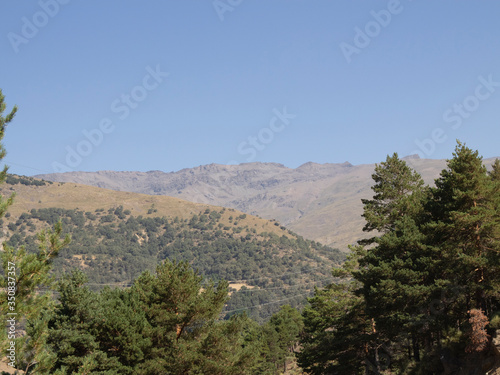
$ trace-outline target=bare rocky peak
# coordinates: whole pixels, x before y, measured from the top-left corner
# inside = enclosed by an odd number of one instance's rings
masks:
[[[413,155],[409,155],[402,158],[402,160],[403,160],[407,161],[420,159],[420,156],[417,154],[411,154]]]

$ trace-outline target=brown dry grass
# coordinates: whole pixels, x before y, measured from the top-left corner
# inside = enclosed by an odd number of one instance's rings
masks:
[[[9,185],[4,184],[0,189],[0,194],[5,198],[15,191],[16,195],[13,205],[7,211],[11,213],[11,221],[17,218],[24,212],[28,212],[32,209],[50,208],[54,207],[66,209],[77,209],[83,211],[94,212],[97,208],[106,210],[120,206],[131,211],[131,215],[135,216],[166,217],[172,219],[176,217],[180,219],[190,219],[193,215],[202,213],[207,209],[218,211],[222,211],[222,207],[205,204],[195,203],[172,197],[125,192],[99,188],[91,186],[73,183],[54,183],[43,186]],[[237,218],[244,213],[233,209],[224,209],[220,222],[232,228],[235,219],[239,222],[237,226],[242,227],[254,228],[258,233],[265,232],[273,233],[279,236],[291,237],[288,233],[270,221],[247,214],[244,219]],[[148,210],[153,206],[156,211],[148,215]],[[246,235],[245,230],[239,235]],[[233,222],[228,221],[232,215]]]

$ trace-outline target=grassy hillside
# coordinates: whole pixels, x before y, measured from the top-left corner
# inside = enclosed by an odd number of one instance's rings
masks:
[[[66,209],[77,209],[85,211],[94,211],[98,209],[108,210],[120,206],[125,210],[130,210],[134,216],[144,215],[148,214],[153,217],[159,217],[164,216],[168,218],[177,217],[183,219],[191,218],[194,214],[198,214],[214,206],[206,204],[195,203],[180,199],[166,196],[153,196],[144,194],[116,191],[98,188],[91,186],[73,183],[61,183],[46,181],[24,176],[9,175],[7,183],[0,187],[0,193],[5,197],[14,192],[16,196],[13,206],[9,208],[9,212],[15,217],[33,209],[51,208],[56,207]],[[288,232],[268,220],[249,215],[246,219],[241,222],[245,225],[257,226],[268,232],[278,235],[288,235]],[[223,216],[223,221],[228,221],[229,217],[244,214],[238,211],[230,209]]]
[[[89,276],[93,287],[100,288],[106,285],[128,286],[143,270],[153,270],[158,262],[166,258],[187,261],[204,275],[217,280],[224,279],[231,282],[232,292],[226,311],[232,313],[246,309],[255,318],[265,318],[284,304],[301,304],[314,288],[331,281],[330,268],[344,258],[340,252],[311,241],[306,241],[278,224],[231,209],[188,202],[174,198],[113,191],[70,183],[50,183],[28,178],[11,176],[2,189],[3,197],[16,192],[15,202],[2,224],[3,237],[12,246],[25,245],[31,252],[36,250],[36,232],[51,226],[58,220],[62,220],[65,232],[71,234],[72,242],[60,255],[54,264],[57,277],[75,267],[83,269]]]

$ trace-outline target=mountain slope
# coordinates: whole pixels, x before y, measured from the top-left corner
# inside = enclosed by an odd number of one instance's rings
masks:
[[[158,263],[164,259],[187,261],[204,276],[218,280],[229,280],[232,293],[225,311],[230,314],[242,310],[249,310],[249,314],[258,319],[265,319],[283,304],[300,305],[316,286],[322,286],[332,281],[331,267],[343,261],[344,257],[339,251],[314,242],[304,240],[277,223],[249,215],[237,210],[188,202],[176,198],[121,192],[71,183],[49,183],[30,178],[9,176],[0,193],[5,197],[16,191],[15,203],[0,224],[3,240],[13,247],[25,246],[30,253],[37,250],[36,234],[39,230],[51,227],[57,221],[61,219],[65,233],[71,234],[72,241],[53,263],[56,277],[76,267],[87,273],[93,287],[99,288],[105,285],[127,286],[145,270],[153,271]]]
[[[14,177],[10,176],[8,182],[0,187],[0,194],[5,197],[15,192],[16,196],[13,204],[8,210],[13,217],[18,217],[23,213],[35,209],[51,208],[55,207],[65,209],[79,209],[85,211],[94,211],[100,209],[107,210],[121,206],[126,210],[130,210],[133,216],[146,215],[157,217],[164,216],[170,219],[177,217],[181,219],[187,219],[208,209],[223,209],[209,204],[195,203],[181,199],[167,196],[156,196],[98,188],[92,186],[74,183],[53,183],[49,181],[40,182],[36,185],[29,182],[37,180],[29,177],[20,177],[19,180],[25,183],[9,183]],[[252,216],[247,216],[244,221],[246,225],[257,226],[263,230],[280,236],[287,233],[268,220]],[[227,219],[231,216],[240,216],[243,212],[229,211],[223,216]]]
[[[300,235],[319,242],[346,250],[347,246],[364,236],[361,199],[371,197],[373,164],[355,166],[346,162],[342,164],[325,164],[307,163],[297,168],[293,169],[274,163],[250,163],[238,165],[218,165],[214,164],[168,173],[159,171],[141,172],[118,172],[110,171],[88,172],[71,172],[60,174],[39,175],[39,177],[53,181],[76,182],[121,191],[130,191],[154,195],[165,195],[202,203],[235,208],[247,213],[269,219],[275,219]],[[432,183],[446,165],[446,160],[421,159],[409,157],[406,161],[421,174],[427,183]],[[489,159],[484,162],[489,166],[494,159]]]

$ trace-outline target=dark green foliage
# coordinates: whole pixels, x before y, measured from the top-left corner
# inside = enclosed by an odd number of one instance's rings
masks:
[[[1,255],[2,267],[6,277],[0,276],[0,286],[6,290],[0,294],[0,310],[3,316],[12,311],[6,288],[12,278],[6,271],[11,269],[10,265],[15,265],[15,307],[16,319],[19,323],[26,324],[26,336],[21,337],[16,340],[17,354],[17,365],[26,369],[37,363],[40,371],[50,367],[53,356],[47,349],[45,344],[47,337],[47,312],[54,305],[49,293],[43,293],[40,288],[51,288],[54,280],[50,273],[52,262],[62,248],[68,244],[71,239],[67,235],[61,242],[62,227],[60,222],[55,225],[54,230],[44,230],[38,236],[38,245],[39,251],[35,253],[27,253],[23,246],[16,248],[6,245]],[[7,343],[4,339],[5,331],[1,330],[0,335],[2,343]]]
[[[363,216],[366,221],[363,231],[371,231],[375,230],[382,233],[387,233],[393,230],[398,220],[405,217],[418,215],[418,211],[421,210],[420,202],[422,198],[424,182],[419,174],[414,171],[395,153],[390,158],[388,155],[386,161],[380,164],[375,166],[375,172],[372,177],[376,184],[371,187],[375,194],[372,199],[362,199],[364,210]]]
[[[274,371],[281,369],[286,370],[287,362],[293,360],[299,339],[304,327],[302,317],[299,311],[289,305],[284,305],[278,312],[274,314],[269,321],[262,327],[264,339],[266,345],[262,353],[268,364],[273,364]]]
[[[496,183],[500,182],[500,160],[498,159],[496,159],[492,166],[492,170],[489,173],[490,176],[492,180]]]
[[[153,271],[157,263],[165,259],[187,261],[203,275],[216,279],[224,279],[247,284],[258,289],[235,292],[224,310],[238,313],[249,307],[248,314],[261,320],[269,317],[279,309],[281,301],[296,307],[301,305],[315,286],[323,286],[330,280],[329,271],[330,267],[341,262],[344,256],[338,251],[298,237],[287,238],[265,233],[243,232],[243,227],[237,227],[243,236],[239,236],[235,231],[219,229],[221,214],[215,211],[195,215],[186,224],[180,221],[157,217],[135,217],[126,214],[121,206],[106,211],[100,210],[95,213],[54,208],[33,210],[22,214],[18,221],[6,224],[13,233],[8,242],[11,246],[24,245],[29,252],[36,252],[36,237],[19,231],[22,225],[29,227],[51,225],[61,218],[66,232],[71,234],[72,242],[54,263],[55,276],[60,276],[75,267],[80,267],[93,282],[89,286],[95,290],[99,288],[98,284],[117,283],[128,285],[145,270]]]
[[[304,336],[301,342],[303,347],[299,355],[299,364],[307,373],[314,374],[336,373],[341,374],[358,374],[364,367],[364,362],[370,353],[368,345],[370,332],[369,319],[365,314],[363,299],[354,295],[352,288],[349,284],[332,284],[323,290],[318,290],[313,298],[309,299],[310,306],[306,307],[303,313],[305,328]]]
[[[211,374],[215,375],[250,374],[259,358],[255,343],[248,341],[248,332],[253,323],[245,316],[235,316],[226,321],[218,319],[227,297],[227,283],[220,281],[216,287],[213,282],[204,282],[203,278],[186,263],[165,261],[157,267],[155,275],[145,271],[134,283],[132,288],[122,290],[107,288],[97,293],[85,286],[86,276],[80,271],[75,271],[61,280],[59,288],[60,300],[49,321],[50,333],[48,344],[57,357],[52,370],[61,374],[72,374],[85,370],[94,373],[119,374]]]
[[[51,181],[39,180],[32,177],[24,176],[20,176],[9,174],[7,174],[5,182],[6,184],[13,185],[20,184],[28,186],[44,186],[48,184],[52,184],[53,182]]]
[[[427,228],[432,236],[431,240],[439,250],[447,268],[454,272],[453,276],[447,275],[464,295],[462,313],[465,314],[471,308],[482,309],[491,313],[491,306],[500,296],[500,216],[499,209],[500,193],[498,189],[498,183],[494,180],[496,172],[494,166],[493,175],[488,174],[477,151],[473,151],[459,143],[452,159],[448,163],[448,169],[443,171],[440,178],[436,180],[436,188],[432,189],[433,199],[429,204],[429,209],[432,215],[432,221]]]
[[[85,286],[88,278],[80,271],[74,271],[59,282],[59,302],[49,320],[49,332],[48,347],[56,357],[52,371],[59,374],[82,373],[86,372],[113,374],[210,374],[215,375],[276,374],[294,359],[294,352],[303,328],[300,312],[286,305],[261,327],[244,315],[235,315],[227,320],[221,320],[221,310],[227,299],[227,282],[206,281],[186,263],[165,261],[157,267],[155,274],[144,272],[129,289],[105,289],[95,293]]]
[[[476,369],[478,360],[486,358],[488,346],[484,327],[500,308],[500,192],[499,179],[500,161],[495,163],[491,172],[487,172],[477,151],[473,151],[459,142],[452,158],[433,188],[424,187],[420,177],[394,155],[378,166],[373,177],[375,194],[373,200],[363,200],[365,207],[366,230],[377,230],[381,236],[360,242],[368,247],[359,246],[354,248],[350,263],[346,263],[343,271],[337,270],[334,275],[352,277],[356,284],[346,296],[333,294],[340,286],[333,285],[317,293],[304,313],[306,330],[300,362],[311,373],[330,371],[348,374],[379,373],[386,369],[403,374],[432,374],[468,368]],[[371,329],[362,324],[356,326],[356,312],[360,312],[361,322],[371,322]],[[471,311],[479,312],[480,324],[470,317]],[[364,354],[354,350],[365,346]],[[342,306],[356,300],[357,304]]]
[[[151,338],[145,337],[144,332],[149,326],[144,310],[140,303],[138,294],[131,289],[123,290],[106,288],[99,293],[93,292],[83,285],[87,282],[87,277],[80,271],[73,271],[71,275],[65,275],[59,284],[60,302],[56,308],[49,323],[50,331],[48,343],[57,355],[53,370],[60,370],[68,374],[75,373],[85,365],[92,366],[92,371],[107,371],[111,373],[134,374],[135,365],[144,359],[145,353],[151,346]]]
[[[156,209],[154,204],[153,203],[149,209],[148,208],[147,214],[149,214],[156,213],[157,211],[157,209]]]
[[[156,276],[146,272],[135,282],[133,289],[137,291],[151,326],[147,335],[153,338],[153,348],[145,362],[141,367],[143,373],[157,372],[161,367],[163,373],[186,373],[197,360],[196,355],[201,349],[200,337],[205,335],[207,326],[213,325],[227,297],[227,283],[220,282],[216,289],[213,283],[209,283],[202,291],[202,277],[192,270],[187,263],[172,263],[167,261],[157,267]],[[186,355],[179,356],[180,352]]]

